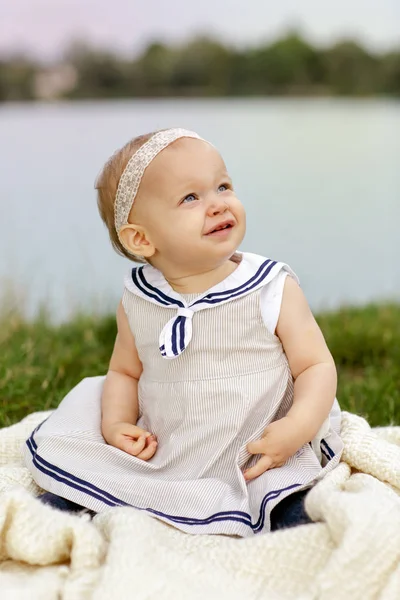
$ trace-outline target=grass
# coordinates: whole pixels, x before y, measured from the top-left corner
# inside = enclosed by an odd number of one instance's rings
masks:
[[[56,407],[65,394],[84,377],[106,373],[116,333],[114,316],[106,317],[91,317],[77,316],[70,322],[56,326],[43,314],[31,323],[14,313],[0,318],[0,428],[18,421],[29,413]],[[372,425],[400,424],[400,304],[370,305],[360,308],[347,308],[317,317],[337,365],[339,377],[338,398],[342,408],[366,417]]]

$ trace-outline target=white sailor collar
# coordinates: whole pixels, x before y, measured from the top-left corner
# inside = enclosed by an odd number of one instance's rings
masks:
[[[241,261],[235,270],[222,281],[193,299],[189,303],[169,285],[162,273],[157,269],[148,264],[143,266],[133,268],[125,278],[125,287],[134,294],[152,303],[177,311],[165,326],[160,335],[160,352],[163,357],[169,359],[176,358],[186,349],[192,337],[192,318],[195,312],[234,300],[250,293],[264,286],[272,280],[283,267],[296,278],[295,275],[285,263],[274,261],[256,254],[243,252],[241,256]]]

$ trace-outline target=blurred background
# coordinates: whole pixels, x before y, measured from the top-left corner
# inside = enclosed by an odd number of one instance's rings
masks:
[[[220,149],[249,218],[243,249],[288,262],[297,273],[335,359],[339,373],[339,398],[342,408],[367,416],[371,424],[400,423],[400,240],[400,5],[397,0],[273,1],[202,0],[198,3],[125,0],[15,0],[0,6],[0,427],[17,421],[29,412],[51,408],[83,377],[106,372],[115,337],[115,311],[130,262],[114,254],[97,211],[94,181],[106,159],[133,136],[160,128],[185,127],[196,131]]]
[[[115,308],[128,262],[113,253],[96,208],[94,181],[105,160],[131,137],[159,128],[178,126],[193,129],[216,145],[224,157],[248,216],[248,231],[242,248],[289,262],[297,273],[314,310],[400,297],[399,241],[400,203],[400,4],[393,0],[322,3],[315,0],[270,2],[260,1],[207,0],[191,4],[180,0],[139,2],[135,1],[16,0],[0,7],[0,258],[0,282],[3,304],[11,299],[27,315],[35,315],[41,305],[57,320],[65,320],[78,310],[104,312]]]

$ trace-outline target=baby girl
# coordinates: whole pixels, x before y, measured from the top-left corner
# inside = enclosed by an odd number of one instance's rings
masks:
[[[97,183],[99,209],[115,250],[142,266],[134,266],[125,278],[122,298],[117,310],[117,335],[107,375],[84,379],[64,399],[52,415],[33,432],[25,445],[26,462],[38,484],[47,491],[44,500],[53,504],[64,501],[66,508],[84,507],[95,512],[118,506],[133,506],[188,533],[235,535],[242,537],[311,521],[304,510],[304,497],[312,486],[338,465],[343,448],[334,362],[293,271],[287,264],[238,250],[246,232],[245,213],[223,160],[214,146],[192,131],[171,129],[136,137],[111,157],[104,167]]]

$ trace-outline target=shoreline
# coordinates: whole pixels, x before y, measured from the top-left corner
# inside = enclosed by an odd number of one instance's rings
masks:
[[[55,408],[69,390],[83,378],[106,373],[116,334],[115,315],[102,316],[78,314],[68,321],[60,324],[51,324],[44,312],[35,319],[27,320],[17,313],[4,311],[0,319],[0,427],[8,426],[20,420],[29,413]],[[315,315],[337,365],[339,383],[337,396],[342,409],[364,416],[372,426],[400,425],[400,303],[380,303],[356,307],[347,307]]]

